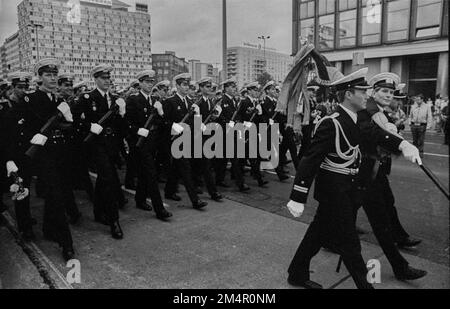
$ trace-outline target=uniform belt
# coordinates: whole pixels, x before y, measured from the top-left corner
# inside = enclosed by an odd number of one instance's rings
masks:
[[[106,136],[114,135],[115,131],[113,128],[109,127],[105,127],[102,133]]]
[[[414,126],[425,126],[428,124],[426,123],[413,123]]]
[[[348,168],[334,167],[327,164],[323,164],[319,167],[322,169],[331,172],[344,175],[353,176],[357,175],[359,173],[359,169],[358,168],[354,169],[352,168]]]

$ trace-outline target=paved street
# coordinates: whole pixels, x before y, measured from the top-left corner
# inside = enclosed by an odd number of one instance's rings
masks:
[[[187,205],[187,197],[182,187],[183,203],[168,203],[174,217],[170,223],[163,223],[155,219],[153,213],[145,213],[134,208],[133,196],[128,194],[129,203],[120,216],[125,235],[125,240],[115,241],[110,237],[108,228],[93,222],[92,207],[84,193],[77,192],[78,203],[84,217],[79,225],[72,227],[77,258],[81,261],[81,284],[72,284],[76,288],[290,288],[286,281],[286,269],[315,212],[316,202],[310,201],[303,216],[298,221],[292,218],[285,207],[291,187],[291,181],[282,184],[277,181],[276,176],[268,172],[265,177],[272,182],[266,190],[258,188],[255,181],[249,180],[252,191],[248,194],[237,193],[232,190],[225,192],[226,202],[220,203],[211,202],[204,211],[195,211]],[[376,258],[382,262],[382,284],[376,288],[449,288],[449,229],[448,202],[421,170],[399,158],[394,164],[391,180],[401,221],[412,236],[423,239],[423,244],[416,249],[404,252],[411,265],[428,271],[429,275],[423,279],[409,284],[395,281],[391,269],[376,242],[363,212],[358,220],[358,225],[369,232],[362,236],[363,254],[365,260]],[[4,288],[45,288],[36,271],[3,226],[0,230],[0,275]],[[339,274],[335,273],[338,256],[323,250],[312,262],[312,278],[328,288],[356,288],[344,267]],[[442,145],[442,136],[434,134],[427,136],[425,164],[447,185],[449,181],[448,168],[448,148]],[[42,240],[41,225],[43,201],[34,198],[33,215],[39,221],[36,244],[64,277],[69,269],[65,267],[58,246]]]

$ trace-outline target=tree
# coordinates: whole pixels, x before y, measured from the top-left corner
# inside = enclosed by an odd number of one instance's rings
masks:
[[[263,86],[268,82],[274,79],[273,78],[268,72],[263,72],[257,79],[258,83],[262,86]]]

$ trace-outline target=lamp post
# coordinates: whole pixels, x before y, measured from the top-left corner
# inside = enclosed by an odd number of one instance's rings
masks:
[[[258,39],[263,40],[263,45],[264,51],[263,49],[264,57],[264,71],[267,71],[266,58],[266,40],[270,39],[272,37],[268,36],[267,37],[265,36],[259,36]]]
[[[43,29],[44,27],[43,25],[34,23],[31,23],[26,26],[31,27],[35,29],[35,35],[36,45],[37,57],[37,61],[39,61],[40,60],[39,49],[38,34],[38,30],[39,28]]]

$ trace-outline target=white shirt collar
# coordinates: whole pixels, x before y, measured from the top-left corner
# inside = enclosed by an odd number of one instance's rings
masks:
[[[341,104],[340,105],[340,106],[351,118],[356,125],[357,122],[357,114],[345,107]]]
[[[149,97],[150,96],[146,94],[142,91],[140,91],[143,96],[144,96],[147,101],[148,101]]]
[[[103,96],[101,97],[104,97],[106,93],[98,88],[97,87],[97,91]]]
[[[186,97],[181,96],[178,92],[177,94],[182,101],[185,102],[185,99]]]
[[[203,97],[204,101],[207,102],[208,102],[209,98],[204,96]]]

